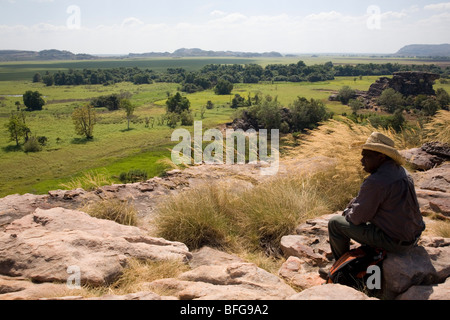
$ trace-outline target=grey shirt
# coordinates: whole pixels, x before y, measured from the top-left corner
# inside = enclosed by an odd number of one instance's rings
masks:
[[[367,178],[362,185],[359,194],[352,202],[349,207],[350,209],[346,215],[346,220],[356,225],[360,225],[370,222],[379,228],[392,239],[395,241],[414,241],[425,229],[425,225],[420,211],[412,177],[408,173],[404,168],[393,161],[389,160],[380,166],[378,170]]]

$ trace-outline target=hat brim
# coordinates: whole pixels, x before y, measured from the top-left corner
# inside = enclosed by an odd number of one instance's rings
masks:
[[[363,144],[362,149],[378,152],[383,154],[389,157],[394,160],[397,164],[401,165],[405,165],[405,160],[397,150],[391,147],[387,146],[383,144],[371,143],[367,143],[369,144]]]

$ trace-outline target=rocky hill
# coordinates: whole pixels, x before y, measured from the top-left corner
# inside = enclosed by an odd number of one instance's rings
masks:
[[[198,48],[180,48],[172,53],[166,52],[153,52],[137,54],[135,53],[131,53],[126,57],[131,58],[135,58],[158,57],[170,57],[174,58],[193,57],[237,57],[244,58],[267,57],[282,57],[281,53],[275,52],[267,52],[263,53],[249,52],[220,51],[203,50]]]
[[[42,61],[65,60],[90,60],[97,59],[99,58],[91,55],[83,54],[74,54],[68,51],[62,51],[52,49],[54,50],[32,51],[8,50],[0,50],[0,61]]]
[[[450,44],[430,45],[414,44],[412,45],[408,45],[399,50],[396,54],[400,56],[427,57],[450,57]]]

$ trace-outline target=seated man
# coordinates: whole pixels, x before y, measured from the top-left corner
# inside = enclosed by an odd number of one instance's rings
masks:
[[[402,166],[404,160],[394,147],[394,141],[379,133],[373,133],[363,148],[361,161],[365,171],[371,174],[364,182],[357,197],[352,200],[342,216],[333,217],[328,224],[331,250],[336,261],[344,254],[349,251],[350,238],[361,244],[383,249],[389,252],[403,252],[416,245],[422,233],[426,228],[420,210],[412,178]]]

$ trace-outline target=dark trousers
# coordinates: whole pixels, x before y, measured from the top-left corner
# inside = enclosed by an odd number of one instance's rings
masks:
[[[350,250],[350,240],[352,239],[361,244],[370,246],[376,248],[380,248],[390,252],[398,253],[403,252],[414,246],[414,244],[406,247],[395,242],[380,229],[374,225],[369,223],[357,226],[348,221],[342,216],[337,216],[330,219],[328,227],[330,244],[333,255],[336,261],[344,254]]]

